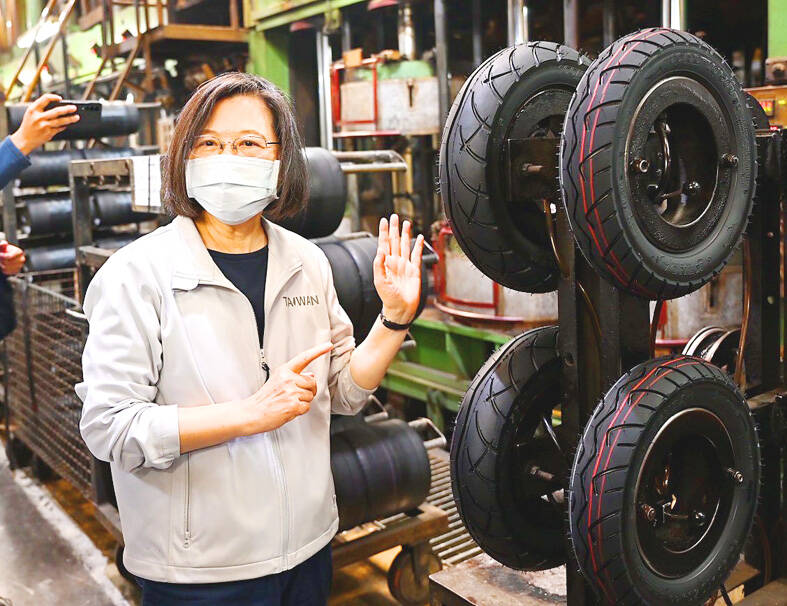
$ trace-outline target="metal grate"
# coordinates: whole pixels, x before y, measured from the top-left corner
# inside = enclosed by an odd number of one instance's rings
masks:
[[[442,561],[444,566],[454,566],[483,552],[470,536],[459,515],[453,496],[450,477],[449,455],[447,451],[437,449],[429,450],[432,478],[432,482],[427,502],[444,510],[449,514],[449,531],[430,540],[433,551]]]
[[[91,482],[92,457],[83,442],[79,430],[81,403],[74,391],[74,385],[82,379],[81,356],[87,332],[87,323],[66,314],[66,309],[78,309],[79,305],[74,298],[74,271],[26,274],[8,281],[12,286],[18,326],[5,340],[6,353],[5,366],[7,385],[6,401],[11,431],[59,475],[67,479],[86,497],[92,497]]]

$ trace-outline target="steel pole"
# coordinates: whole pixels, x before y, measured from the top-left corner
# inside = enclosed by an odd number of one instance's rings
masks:
[[[318,115],[321,146],[329,150],[333,149],[333,136],[330,80],[331,50],[328,37],[322,30],[318,29],[316,35],[317,64],[318,80]]]
[[[615,39],[615,13],[614,0],[603,0],[603,14],[602,18],[603,22],[603,44],[605,47],[610,45]]]
[[[564,44],[576,50],[579,46],[579,32],[578,28],[579,12],[579,0],[564,0],[563,4],[564,12]]]
[[[472,0],[472,21],[473,27],[472,31],[473,39],[473,63],[475,67],[479,66],[482,61],[483,52],[482,47],[481,11],[481,4],[480,0]]]
[[[448,76],[448,58],[447,54],[448,50],[447,39],[445,4],[444,0],[434,0],[435,37],[436,43],[436,57],[438,85],[438,95],[440,124],[444,125],[447,118],[450,96]]]
[[[525,5],[524,0],[508,0],[507,9],[508,33],[508,42],[509,46],[522,43],[527,41],[527,25],[525,21]]]

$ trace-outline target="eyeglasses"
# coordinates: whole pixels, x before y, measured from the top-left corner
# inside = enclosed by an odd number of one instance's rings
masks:
[[[277,141],[268,141],[263,135],[245,134],[234,139],[225,141],[213,135],[201,135],[196,137],[192,147],[191,154],[196,157],[202,157],[216,155],[223,153],[227,142],[231,145],[232,154],[249,157],[265,157],[271,146],[281,144]]]

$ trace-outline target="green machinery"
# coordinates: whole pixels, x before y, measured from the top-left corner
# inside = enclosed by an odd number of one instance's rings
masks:
[[[446,412],[455,414],[464,395],[473,377],[496,348],[508,341],[512,337],[502,332],[468,326],[449,320],[434,319],[423,316],[416,320],[410,331],[415,343],[413,347],[404,347],[390,367],[381,385],[394,392],[425,402],[428,416],[443,432],[446,428]]]

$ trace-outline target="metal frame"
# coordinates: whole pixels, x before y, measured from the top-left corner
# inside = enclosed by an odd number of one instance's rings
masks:
[[[782,255],[779,236],[782,198],[787,185],[787,152],[783,140],[787,130],[757,132],[760,174],[752,218],[747,231],[745,251],[747,273],[743,296],[751,302],[744,316],[740,345],[745,361],[750,409],[766,421],[760,436],[762,443],[763,477],[758,514],[765,524],[766,534],[779,527],[778,520],[787,510],[787,489],[780,475],[787,466],[787,448],[784,443],[784,422],[787,400],[785,361],[781,361],[780,346],[787,341],[786,327],[780,324],[781,283],[775,267],[787,268],[787,261]],[[600,277],[578,252],[565,212],[560,211],[557,218],[555,250],[561,273],[558,289],[559,349],[563,364],[563,392],[562,421],[577,437],[581,434],[598,401],[621,376],[632,367],[651,358],[651,326],[649,302],[621,291]],[[597,603],[595,596],[580,573],[570,551],[567,564],[567,603],[571,606],[583,606]],[[785,583],[777,577],[787,575],[787,563],[777,560],[773,576],[778,580],[762,590],[762,602]],[[787,530],[782,525],[781,536],[772,531],[768,537],[776,547],[775,554],[784,554],[787,547]],[[441,592],[441,604],[465,603],[463,596]],[[554,152],[541,150],[537,157],[554,158]],[[750,575],[741,582],[757,582]],[[510,173],[520,173],[511,162]],[[485,603],[475,594],[473,603]],[[502,575],[498,583],[507,583]]]

